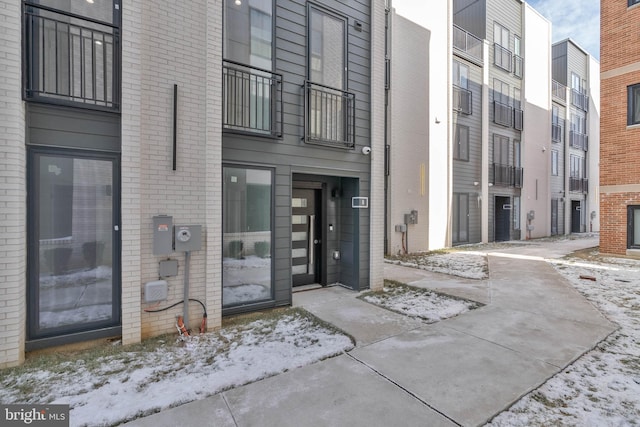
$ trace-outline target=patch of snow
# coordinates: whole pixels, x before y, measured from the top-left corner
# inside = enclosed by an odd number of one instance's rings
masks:
[[[464,252],[455,252],[443,254],[412,254],[409,256],[402,256],[397,259],[387,259],[386,262],[404,266],[413,267],[435,272],[447,274],[470,279],[488,279],[486,254],[475,252],[466,251]]]

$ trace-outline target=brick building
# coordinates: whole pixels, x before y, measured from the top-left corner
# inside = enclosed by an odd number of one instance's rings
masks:
[[[601,214],[600,251],[604,253],[636,257],[640,257],[640,51],[637,45],[637,27],[640,23],[640,1],[634,0],[621,1],[601,0],[601,91],[600,204]]]

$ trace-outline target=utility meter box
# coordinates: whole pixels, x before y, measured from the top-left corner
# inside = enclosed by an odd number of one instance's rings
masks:
[[[153,216],[153,255],[170,255],[173,251],[173,227],[172,222],[173,218],[170,216],[165,215]]]
[[[409,224],[414,225],[418,224],[418,211],[416,210],[412,210],[409,214],[405,214],[405,224]]]
[[[202,242],[201,233],[201,225],[176,225],[174,228],[174,248],[176,252],[188,252],[196,250],[201,250],[201,240]]]

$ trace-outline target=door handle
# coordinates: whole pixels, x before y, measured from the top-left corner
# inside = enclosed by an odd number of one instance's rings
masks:
[[[309,215],[308,220],[309,224],[308,247],[308,273],[313,272],[314,256],[314,243],[318,240],[315,240],[315,215]]]

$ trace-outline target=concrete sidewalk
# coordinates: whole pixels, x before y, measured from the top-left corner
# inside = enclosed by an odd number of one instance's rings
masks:
[[[485,306],[460,316],[431,325],[391,312],[356,299],[356,294],[338,286],[294,294],[294,305],[301,306],[352,335],[357,340],[356,348],[349,353],[238,388],[129,423],[136,426],[195,425],[226,426],[428,426],[481,425],[547,380],[616,329],[561,276],[539,256],[561,256],[574,250],[597,245],[597,240],[582,239],[573,241],[526,245],[493,252],[488,255],[490,278],[481,282],[391,265],[385,265],[385,277],[417,286],[431,288],[483,302]]]

